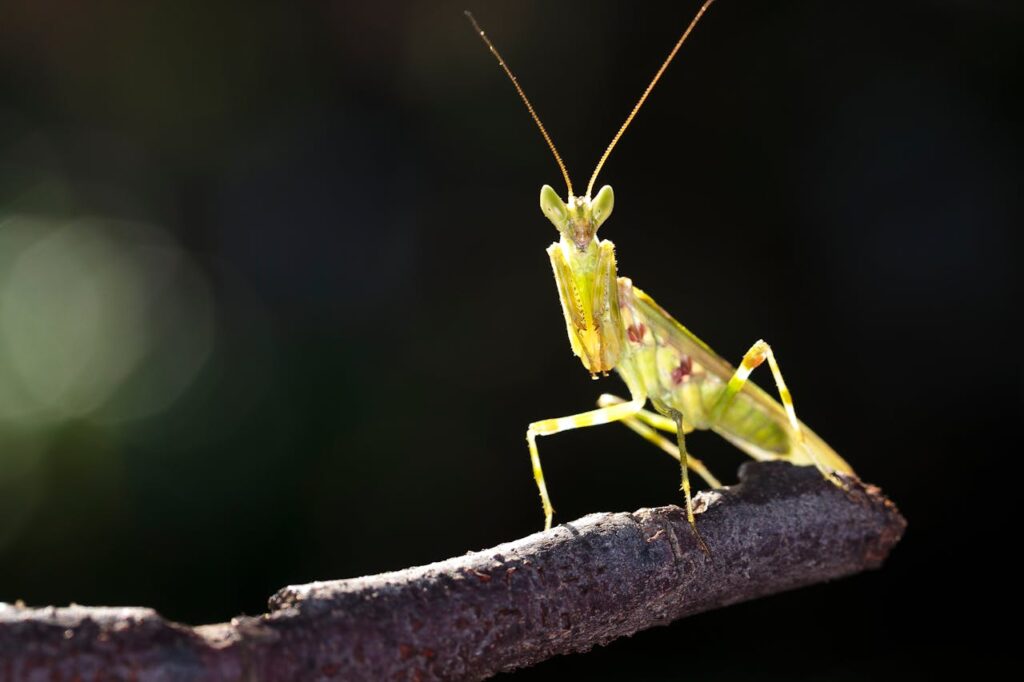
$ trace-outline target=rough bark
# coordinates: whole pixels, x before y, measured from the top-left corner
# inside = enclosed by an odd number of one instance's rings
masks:
[[[0,680],[115,680],[160,681],[195,680],[475,680],[599,644],[702,611],[878,567],[901,536],[906,522],[878,489],[851,480],[846,491],[824,481],[815,470],[778,463],[750,463],[741,468],[740,485],[698,495],[699,527],[713,554],[702,553],[680,508],[672,506],[627,513],[599,513],[516,541],[433,564],[372,576],[286,587],[270,598],[270,612],[260,617],[238,617],[229,623],[192,627],[166,621],[152,609],[95,607],[35,608],[0,603]]]

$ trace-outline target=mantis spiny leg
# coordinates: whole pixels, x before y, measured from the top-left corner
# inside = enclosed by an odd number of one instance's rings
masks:
[[[757,340],[744,355],[740,365],[730,379],[725,389],[711,410],[711,422],[717,421],[729,406],[735,397],[742,389],[753,370],[767,360],[775,382],[781,402],[785,410],[796,445],[804,449],[819,471],[829,480],[837,485],[843,486],[832,470],[825,466],[813,448],[806,447],[803,430],[796,415],[793,401],[771,347],[763,340]]]
[[[649,442],[655,445],[678,461],[680,457],[678,445],[673,443],[656,432],[655,428],[675,433],[677,427],[670,419],[646,410],[640,410],[635,417],[622,418],[622,423]],[[688,452],[688,464],[711,488],[717,488],[722,486],[721,482],[708,470],[701,460],[697,459]],[[626,402],[623,398],[609,394],[602,394],[598,400],[598,404],[603,407]]]
[[[631,417],[641,410],[646,401],[646,396],[633,397],[630,401],[569,416],[538,421],[530,424],[527,431],[527,438],[535,480],[541,497],[545,518],[545,530],[550,529],[554,511],[548,494],[541,466],[536,440],[537,436],[545,436],[569,430],[609,423]]]

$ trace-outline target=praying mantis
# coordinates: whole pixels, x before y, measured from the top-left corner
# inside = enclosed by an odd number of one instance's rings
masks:
[[[708,551],[695,523],[688,472],[691,468],[713,488],[722,486],[701,461],[689,454],[684,437],[695,430],[712,430],[756,460],[783,460],[800,466],[815,466],[829,481],[843,486],[836,473],[853,475],[850,465],[796,417],[795,407],[772,349],[764,340],[755,341],[735,369],[625,277],[618,276],[613,242],[595,236],[598,229],[612,215],[614,190],[608,184],[592,195],[600,169],[670,63],[714,0],[706,0],[688,25],[599,160],[583,196],[576,196],[566,167],[548,133],[512,71],[469,11],[466,15],[515,88],[552,153],[567,185],[567,202],[549,184],[540,191],[540,209],[560,233],[559,240],[548,247],[571,348],[594,379],[615,370],[627,386],[629,400],[605,393],[598,400],[598,408],[564,417],[545,419],[529,424],[526,436],[535,481],[540,494],[546,530],[551,528],[554,513],[540,461],[537,439],[569,430],[620,422],[679,461],[687,519],[704,552]],[[778,390],[779,402],[747,379],[766,359]],[[659,432],[676,435],[674,443]]]

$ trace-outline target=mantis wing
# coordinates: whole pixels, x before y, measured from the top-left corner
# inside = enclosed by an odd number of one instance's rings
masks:
[[[736,405],[729,409],[720,423],[705,423],[700,427],[711,428],[755,459],[784,459],[798,465],[813,465],[810,449],[825,466],[837,471],[853,473],[849,464],[808,427],[800,422],[805,448],[793,447],[790,423],[782,405],[754,383],[747,381],[737,396]],[[691,372],[699,387],[698,407],[689,410],[691,417],[707,408],[708,397],[716,395],[736,372],[735,368],[689,330],[670,315],[649,296],[626,281],[630,293],[624,297],[624,318],[635,310],[636,317],[649,326],[659,354],[663,349],[671,349],[675,356],[688,358],[687,372]],[[670,384],[673,377],[670,371],[658,371],[659,381]],[[778,437],[783,432],[790,436],[780,441]],[[741,417],[730,416],[734,407]],[[744,417],[753,411],[760,415]],[[670,385],[661,388],[672,390]]]
[[[658,346],[669,346],[691,359],[695,366],[694,371],[702,370],[713,379],[723,384],[727,383],[737,369],[720,356],[688,329],[676,320],[647,294],[636,287],[632,287],[633,300],[640,318],[649,325]],[[783,407],[765,391],[749,380],[742,389],[741,394],[747,396],[766,412],[785,423],[787,419]]]

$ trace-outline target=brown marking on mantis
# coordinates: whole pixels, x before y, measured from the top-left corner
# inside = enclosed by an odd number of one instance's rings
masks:
[[[692,372],[692,360],[688,355],[683,355],[680,360],[680,364],[672,371],[671,378],[674,385],[680,385]]]
[[[634,343],[641,343],[645,334],[646,329],[643,323],[637,323],[629,326],[627,329],[627,334],[630,341]]]
[[[759,354],[745,356],[742,361],[742,366],[749,370],[753,370],[765,361],[765,353],[757,353]]]

